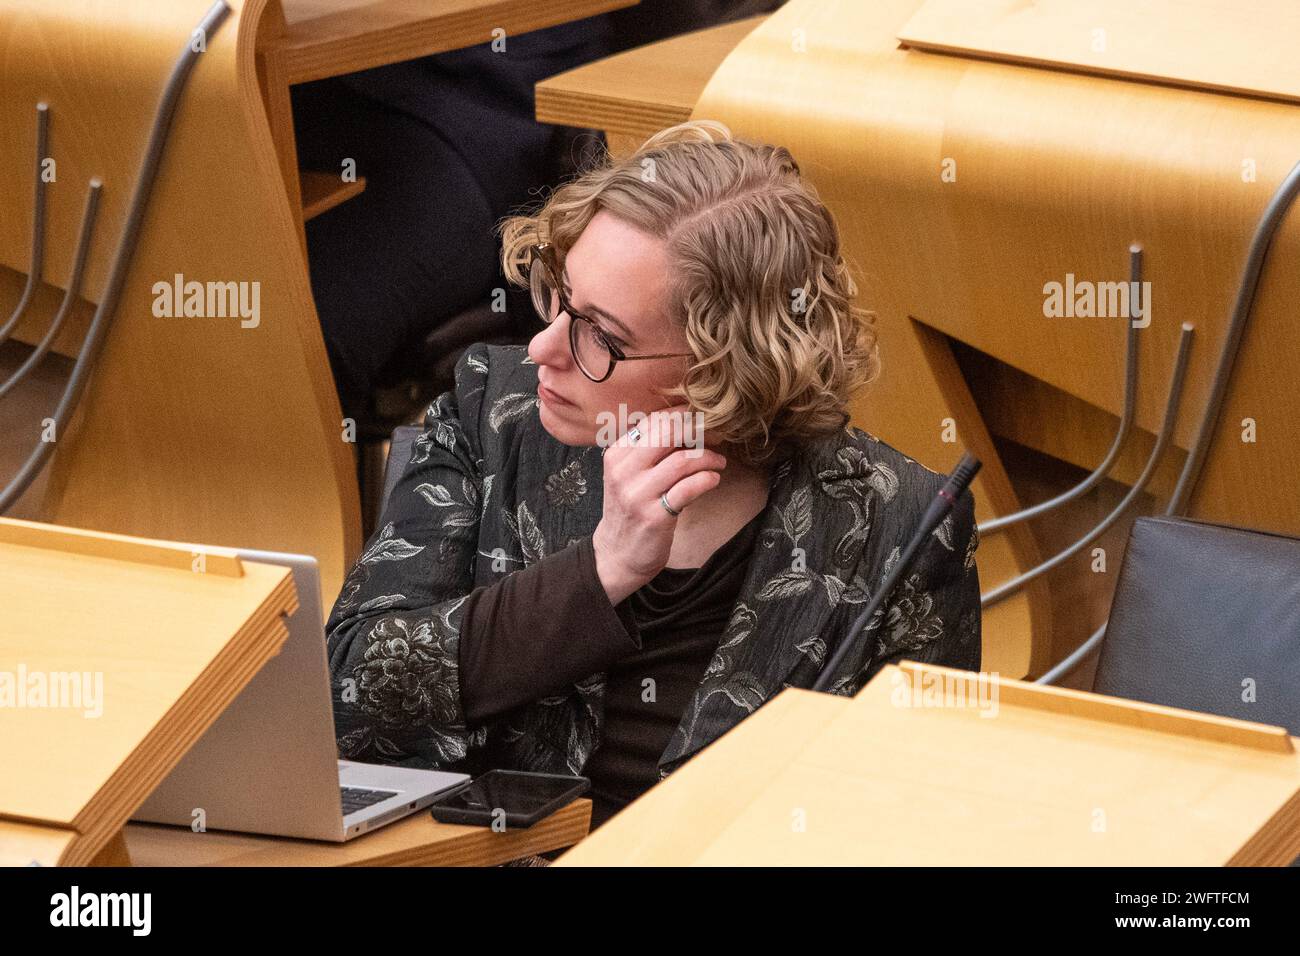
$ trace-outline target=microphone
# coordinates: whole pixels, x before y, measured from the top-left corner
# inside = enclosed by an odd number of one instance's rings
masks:
[[[889,597],[923,545],[952,509],[982,466],[981,461],[966,451],[922,517],[915,534],[867,606],[850,627],[847,634],[839,643],[812,689],[821,692],[828,692],[833,675],[853,645],[853,640]]]

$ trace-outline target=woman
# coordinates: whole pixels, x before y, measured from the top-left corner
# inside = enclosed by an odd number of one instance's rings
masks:
[[[479,772],[491,767],[584,774],[592,778],[596,825],[787,686],[808,687],[907,540],[944,478],[847,423],[847,400],[877,369],[874,329],[859,309],[833,221],[785,148],[736,142],[719,122],[696,121],[661,131],[633,155],[588,172],[557,190],[535,215],[507,219],[501,231],[507,275],[530,288],[544,325],[527,347],[472,346],[457,365],[456,386],[429,407],[424,432],[372,538],[345,583],[327,626],[341,757]],[[833,677],[837,693],[852,694],[884,664],[906,658],[974,669],[980,664],[980,613],[973,500],[967,492]]]

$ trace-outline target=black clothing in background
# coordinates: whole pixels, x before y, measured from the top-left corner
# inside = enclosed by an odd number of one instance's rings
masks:
[[[505,52],[495,52],[487,44],[294,87],[293,105],[300,166],[340,174],[345,160],[354,160],[356,175],[367,179],[365,192],[306,223],[306,235],[313,292],[344,416],[363,421],[382,370],[405,348],[419,341],[444,320],[486,301],[494,288],[506,286],[500,272],[496,222],[564,172],[566,135],[559,127],[538,124],[533,117],[533,85],[539,80],[606,54],[608,26],[598,17],[507,38]]]

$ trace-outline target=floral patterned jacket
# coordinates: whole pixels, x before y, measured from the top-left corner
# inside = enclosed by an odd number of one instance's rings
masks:
[[[476,772],[490,767],[579,774],[601,739],[604,675],[594,673],[562,695],[541,699],[477,727],[468,725],[460,703],[457,658],[462,609],[468,594],[593,533],[602,513],[602,461],[599,447],[571,447],[552,438],[539,422],[536,369],[523,347],[471,346],[456,366],[455,389],[442,394],[428,409],[424,431],[372,537],[347,578],[326,625],[340,755],[346,758]],[[944,479],[878,439],[852,427],[795,455],[773,471],[768,502],[744,583],[715,654],[659,764],[664,776],[787,686],[811,687],[828,651],[844,633],[887,572]],[[906,658],[977,670],[981,661],[980,592],[974,556],[978,541],[969,491],[918,555],[911,572],[867,627],[835,680],[836,693],[852,694],[882,666]]]

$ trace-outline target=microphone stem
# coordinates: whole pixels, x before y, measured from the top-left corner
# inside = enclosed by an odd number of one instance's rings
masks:
[[[826,663],[812,689],[819,692],[829,692],[834,675],[854,644],[857,637],[888,599],[911,564],[917,552],[956,504],[957,500],[965,491],[982,463],[966,453],[928,507],[919,524],[917,533],[891,568],[881,586],[852,624]],[[864,666],[870,666],[870,656]]]

